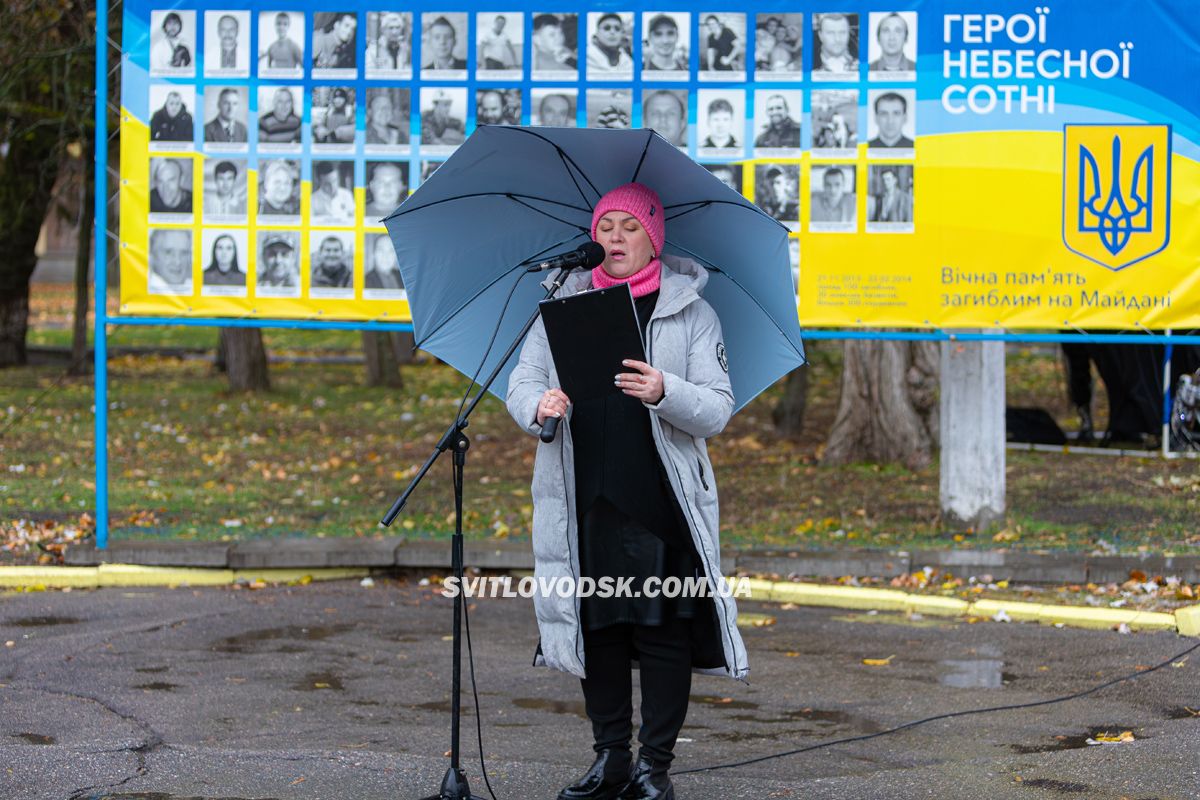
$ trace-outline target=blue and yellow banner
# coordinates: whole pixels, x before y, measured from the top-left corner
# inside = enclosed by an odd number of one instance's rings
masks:
[[[362,1],[333,11],[313,0],[231,7],[226,3],[128,0],[124,6],[121,145],[121,314],[374,320],[409,320],[407,298],[382,220],[481,124],[651,127],[791,229],[800,318],[803,326],[1154,329],[1200,328],[1200,20],[1187,0],[935,1],[882,4],[757,2],[733,10],[670,4],[414,4],[399,11]]]

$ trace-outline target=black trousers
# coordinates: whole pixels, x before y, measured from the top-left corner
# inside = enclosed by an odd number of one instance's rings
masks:
[[[632,685],[631,662],[635,656],[639,661],[642,723],[639,732],[640,754],[666,767],[674,759],[673,749],[687,713],[692,673],[690,634],[691,620],[670,617],[663,625],[650,626],[618,624],[583,633],[587,678],[581,680],[587,714],[592,724],[596,752],[610,748],[629,750],[632,731]]]

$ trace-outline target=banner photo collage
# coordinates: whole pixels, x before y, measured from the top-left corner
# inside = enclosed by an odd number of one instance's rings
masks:
[[[1082,0],[1046,7],[1010,2],[910,2],[899,7],[760,3],[736,11],[590,3],[566,7],[428,4],[390,12],[368,2],[335,12],[312,0],[230,9],[218,0],[187,3],[129,0],[125,3],[121,141],[121,314],[407,321],[407,299],[383,220],[482,124],[652,128],[791,230],[801,324],[849,326],[1163,327],[1200,324],[1197,201],[1197,103],[1183,103],[1187,76],[1200,73],[1195,31],[1167,31],[1179,47],[1153,47],[1141,3],[1119,2],[1099,21]],[[1156,158],[1151,208],[1116,217],[1106,200],[1146,196],[1151,171],[1132,172],[1143,151]],[[1103,189],[1104,201],[1064,186],[1083,150],[1102,159],[1087,179]],[[1114,157],[1113,137],[1130,152]]]

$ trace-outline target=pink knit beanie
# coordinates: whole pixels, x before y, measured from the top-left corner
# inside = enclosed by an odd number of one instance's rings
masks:
[[[636,217],[649,236],[654,249],[654,257],[661,256],[665,238],[665,213],[660,199],[656,192],[645,185],[636,182],[626,184],[613,189],[604,195],[594,207],[591,229],[591,237],[595,240],[599,221],[607,213],[614,210],[623,211]]]

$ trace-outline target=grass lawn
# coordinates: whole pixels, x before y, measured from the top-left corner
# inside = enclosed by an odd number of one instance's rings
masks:
[[[448,366],[430,362],[406,367],[403,390],[366,388],[363,366],[343,363],[273,363],[270,394],[233,395],[208,361],[139,355],[118,357],[111,362],[109,435],[111,534],[114,539],[167,538],[208,540],[288,535],[369,536],[380,532],[377,522],[428,455],[456,410],[467,381]],[[997,535],[945,534],[938,529],[938,467],[914,473],[897,466],[821,467],[818,458],[836,409],[841,346],[822,342],[812,349],[809,409],[804,432],[797,440],[776,440],[769,414],[783,387],[775,387],[749,405],[710,446],[721,494],[723,540],[732,546],[913,548],[984,547],[1200,552],[1200,462],[1008,452],[1008,526]],[[86,533],[94,500],[93,392],[90,379],[63,378],[58,366],[0,372],[0,544],[73,528]],[[519,431],[498,399],[487,398],[472,416],[466,492],[467,528],[469,537],[527,538],[532,510],[528,491],[535,440]],[[1075,424],[1065,400],[1058,354],[1053,347],[1009,346],[1008,403],[1045,407],[1067,428]],[[453,528],[450,458],[442,458],[390,531],[416,537],[436,536]],[[360,349],[358,332],[267,332],[269,348],[348,355]],[[209,328],[127,328],[127,344],[213,347],[217,335]],[[55,302],[36,292],[33,342],[65,329],[62,297]]]

